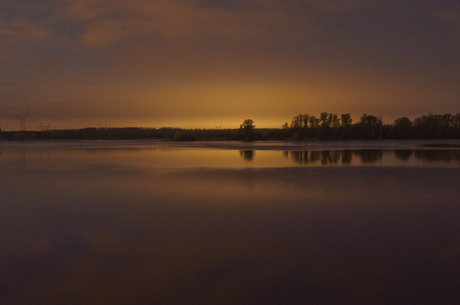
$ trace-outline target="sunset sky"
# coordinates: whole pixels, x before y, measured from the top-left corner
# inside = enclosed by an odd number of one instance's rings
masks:
[[[406,115],[411,119],[429,113],[460,113],[460,0],[179,0],[0,0],[0,111],[8,113],[29,109],[32,117],[26,121],[26,129],[33,130],[50,123],[52,128],[129,127],[237,128],[244,119],[251,118],[257,127],[279,128],[299,113],[319,116],[320,112],[351,113],[355,122],[364,113],[382,117],[385,124]],[[19,130],[19,123],[0,113],[0,129]]]

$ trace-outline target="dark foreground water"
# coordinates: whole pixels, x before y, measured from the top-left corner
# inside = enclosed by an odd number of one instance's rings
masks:
[[[445,145],[431,145],[419,142],[377,142],[373,144],[331,142],[302,145],[281,143],[261,144],[228,143],[174,144],[139,142],[106,142],[12,143],[0,142],[0,304],[398,304],[460,304],[460,151],[456,142]]]

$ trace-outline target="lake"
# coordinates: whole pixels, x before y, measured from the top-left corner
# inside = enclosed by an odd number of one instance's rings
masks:
[[[0,304],[397,304],[457,304],[460,299],[460,141],[290,142],[190,142],[114,141],[10,142],[0,141]]]

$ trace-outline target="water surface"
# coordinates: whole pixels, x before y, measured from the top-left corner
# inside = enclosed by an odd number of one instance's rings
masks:
[[[430,146],[423,142],[375,143],[350,143],[330,142],[301,145],[294,143],[192,143],[108,142],[78,142],[0,143],[0,304],[357,304],[452,304],[459,300],[460,264],[459,149],[452,145]]]

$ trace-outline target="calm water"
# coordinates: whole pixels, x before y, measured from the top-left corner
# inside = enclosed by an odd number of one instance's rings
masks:
[[[457,304],[460,300],[460,142],[376,142],[255,143],[193,143],[97,142],[74,142],[0,143],[0,304],[395,304]]]

